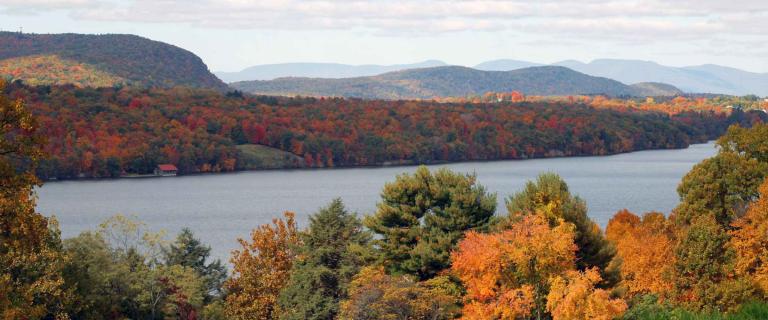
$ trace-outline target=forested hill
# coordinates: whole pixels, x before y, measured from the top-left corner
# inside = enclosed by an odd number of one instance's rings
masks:
[[[43,178],[105,177],[150,173],[160,163],[174,163],[182,173],[209,172],[286,167],[323,167],[429,163],[453,161],[513,159],[565,156],[603,155],[647,149],[680,148],[719,136],[729,124],[737,122],[748,125],[765,117],[762,112],[744,113],[738,110],[718,112],[702,107],[699,101],[676,99],[673,105],[660,104],[640,105],[632,101],[574,96],[562,101],[539,100],[493,103],[441,103],[426,101],[294,98],[221,94],[209,90],[113,88],[75,88],[71,86],[29,87],[14,83],[7,90],[12,98],[24,100],[40,121],[41,130],[49,140],[45,150],[52,156],[41,164],[39,173]],[[650,111],[646,108],[657,108],[669,113]]]
[[[31,84],[70,84],[97,87],[119,85],[150,86],[166,87],[183,86],[199,88],[226,89],[226,85],[209,71],[207,67],[199,57],[188,51],[172,45],[132,35],[111,34],[99,35],[69,34],[23,34],[8,32],[0,32],[0,76],[15,79],[20,79]]]
[[[528,95],[542,95],[546,96],[592,94],[601,94],[611,96],[651,96],[674,95],[681,92],[672,86],[629,86],[614,80],[586,75],[564,67],[550,66],[533,67],[509,71],[484,71],[458,66],[412,69],[387,73],[376,76],[336,79],[288,77],[265,81],[247,81],[231,83],[232,87],[250,93],[272,95],[286,95],[352,97],[375,99],[428,99],[440,97],[460,97],[474,95],[481,95],[487,92],[505,92],[518,91]]]

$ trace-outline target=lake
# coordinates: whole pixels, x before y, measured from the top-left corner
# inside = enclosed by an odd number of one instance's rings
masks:
[[[286,210],[295,211],[300,226],[306,225],[307,216],[337,197],[341,197],[349,209],[362,215],[374,212],[383,184],[393,180],[397,174],[415,171],[415,166],[398,167],[260,171],[158,178],[48,182],[38,190],[38,210],[45,215],[55,215],[59,220],[63,238],[72,237],[83,231],[96,228],[101,221],[115,214],[134,215],[155,230],[167,230],[172,237],[183,227],[190,227],[203,242],[212,246],[214,256],[227,260],[231,250],[238,247],[237,237],[247,238],[254,227],[269,222]],[[459,172],[476,172],[479,183],[498,196],[497,214],[506,214],[504,199],[509,195],[522,189],[526,181],[534,179],[539,173],[549,171],[561,174],[573,192],[587,201],[590,216],[603,227],[617,210],[626,208],[636,213],[651,211],[669,212],[679,201],[676,188],[682,176],[698,162],[716,154],[714,143],[693,145],[687,149],[644,151],[610,156],[457,163],[431,166],[431,168],[446,167]]]

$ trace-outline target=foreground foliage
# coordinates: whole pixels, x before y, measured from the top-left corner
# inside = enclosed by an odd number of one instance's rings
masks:
[[[293,212],[285,212],[285,220],[275,218],[272,225],[263,225],[253,231],[251,235],[251,242],[239,238],[242,249],[234,251],[231,262],[234,266],[233,274],[226,284],[229,294],[226,299],[226,314],[233,319],[275,319],[282,313],[277,302],[280,292],[287,284],[300,240]]]
[[[434,278],[420,283],[409,276],[387,275],[382,267],[368,267],[361,270],[352,282],[349,291],[349,299],[342,301],[340,319],[370,320],[379,319],[412,319],[417,320],[440,319],[453,319],[459,314],[460,288],[449,279],[443,276]]]
[[[340,199],[335,199],[329,205],[310,217],[310,223],[306,232],[299,234],[302,240],[297,253],[297,257],[291,269],[290,279],[280,293],[279,304],[282,310],[281,319],[336,319],[339,313],[339,302],[348,298],[348,290],[353,277],[373,259],[369,246],[370,235],[362,229],[362,224],[355,214],[347,211]]]
[[[569,223],[562,223],[552,228],[544,218],[539,216],[528,216],[504,231],[493,234],[481,234],[474,232],[469,232],[452,256],[453,264],[452,270],[467,288],[466,301],[463,312],[464,316],[474,319],[507,319],[526,318],[532,316],[539,318],[544,314],[549,279],[575,267],[576,246],[574,242],[574,227]]]
[[[597,269],[592,268],[583,272],[575,271],[569,271],[563,276],[558,276],[552,279],[550,291],[547,297],[547,310],[552,314],[552,320],[581,319],[610,320],[623,314],[628,305],[621,299],[611,299],[607,290],[594,288],[602,280]]]
[[[385,185],[382,195],[382,201],[378,204],[376,213],[365,218],[365,226],[381,237],[374,241],[380,254],[380,260],[389,272],[413,274],[423,279],[434,277],[440,271],[450,267],[450,252],[467,231],[487,228],[496,206],[496,196],[488,194],[483,186],[476,184],[476,176],[458,174],[443,168],[433,173],[422,165],[411,175],[405,174],[398,176],[395,182]]]
[[[39,133],[39,126],[22,100],[11,100],[0,93],[0,317],[7,319],[36,319],[46,317],[67,317],[62,306],[70,296],[64,285],[61,272],[66,259],[61,252],[61,245],[55,221],[36,212],[34,188],[40,184],[34,173],[39,160],[43,154],[44,139]],[[5,82],[0,78],[0,91],[4,90]]]
[[[593,267],[604,271],[614,255],[615,248],[606,241],[598,225],[587,216],[587,207],[585,201],[571,194],[565,181],[555,174],[546,173],[539,176],[535,182],[529,181],[525,186],[524,190],[509,197],[506,201],[507,209],[509,213],[508,219],[513,222],[528,215],[536,215],[542,217],[552,225],[558,224],[563,221],[572,224],[575,228],[574,241],[578,247],[576,264],[581,271]]]

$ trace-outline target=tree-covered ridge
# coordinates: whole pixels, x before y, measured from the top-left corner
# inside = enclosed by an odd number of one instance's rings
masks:
[[[288,77],[264,81],[243,81],[230,84],[233,88],[251,93],[273,95],[287,95],[349,97],[372,99],[431,99],[441,97],[461,97],[469,95],[478,95],[488,92],[506,92],[515,90],[531,95],[539,95],[552,96],[557,95],[602,94],[612,96],[652,96],[675,95],[682,92],[672,86],[661,84],[646,84],[638,86],[629,86],[617,81],[606,78],[589,76],[564,67],[552,66],[533,67],[509,71],[485,71],[459,66],[443,66],[439,67],[410,69],[386,73],[375,76],[333,79]]]
[[[5,77],[9,79],[23,79],[24,82],[30,85],[62,85],[71,84],[78,87],[111,87],[128,84],[126,79],[111,74],[100,70],[93,66],[88,64],[66,59],[62,59],[55,55],[38,55],[34,56],[27,56],[0,60],[0,77]]]
[[[173,163],[184,173],[226,171],[270,167],[247,157],[255,149],[242,147],[254,144],[266,146],[285,153],[272,158],[284,159],[289,166],[322,167],[426,163],[475,160],[521,159],[561,156],[603,155],[647,149],[680,148],[716,137],[731,123],[741,123],[748,126],[765,116],[761,113],[725,112],[685,110],[671,115],[657,112],[639,110],[613,100],[553,101],[530,99],[518,102],[492,103],[440,103],[429,101],[394,101],[349,99],[281,98],[219,93],[207,90],[114,88],[28,87],[15,84],[8,90],[12,96],[26,99],[31,109],[41,120],[43,133],[51,140],[46,149],[52,157],[42,163],[39,173],[44,177],[70,178],[79,176],[102,177],[149,173],[160,163]]]
[[[55,55],[62,59],[89,65],[112,76],[125,79],[130,85],[167,87],[182,86],[223,90],[227,86],[211,73],[201,59],[189,51],[164,43],[132,35],[109,34],[101,35],[61,34],[24,34],[8,32],[0,32],[0,61],[14,58]],[[30,82],[41,82],[46,79],[55,82],[62,82],[68,78],[51,78],[50,71],[30,69],[20,72],[26,77],[14,77]]]

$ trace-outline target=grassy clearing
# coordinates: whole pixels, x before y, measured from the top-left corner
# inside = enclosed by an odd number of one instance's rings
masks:
[[[238,168],[244,170],[267,169],[273,169],[296,168],[303,167],[303,159],[291,153],[262,145],[248,144],[236,146],[240,154],[240,159],[238,163]]]

